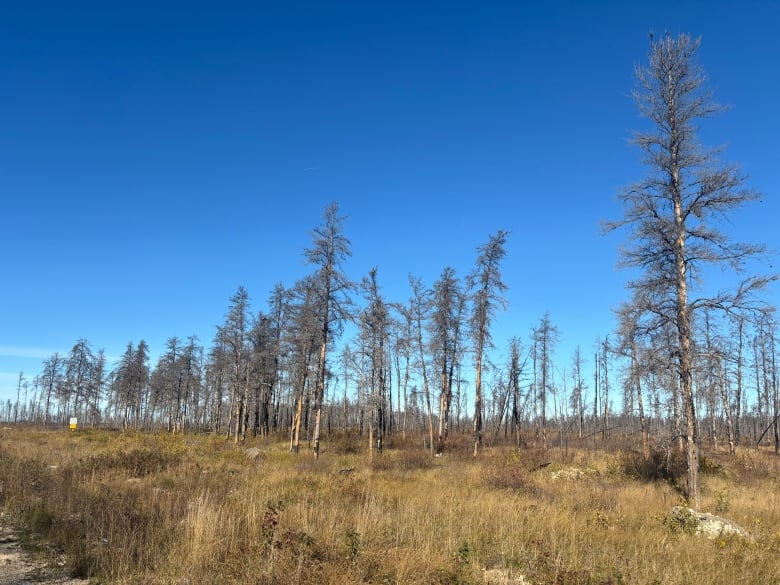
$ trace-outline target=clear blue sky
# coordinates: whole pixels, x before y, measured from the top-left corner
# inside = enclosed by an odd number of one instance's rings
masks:
[[[705,125],[701,135],[709,145],[728,144],[724,159],[739,162],[766,199],[734,218],[734,235],[779,249],[780,123],[780,3],[776,2],[284,2],[58,2],[7,0],[0,4],[0,251],[0,399],[13,396],[20,370],[30,379],[39,372],[41,360],[83,338],[115,359],[130,341],[146,340],[156,355],[168,337],[196,335],[208,347],[238,285],[245,285],[256,309],[262,309],[275,282],[290,285],[309,272],[301,254],[328,201],[339,202],[354,253],[346,268],[356,281],[375,265],[387,299],[406,301],[410,271],[430,285],[448,264],[463,275],[472,267],[476,248],[498,229],[511,231],[503,268],[510,308],[498,316],[494,332],[500,361],[506,339],[515,334],[525,340],[546,310],[561,333],[556,363],[565,368],[577,343],[589,356],[595,340],[615,328],[611,309],[624,299],[626,275],[614,269],[624,234],[600,235],[599,221],[621,215],[615,196],[620,187],[644,176],[637,151],[626,144],[633,129],[646,128],[629,97],[634,64],[646,61],[649,31],[702,35],[700,58],[719,100],[734,109]]]

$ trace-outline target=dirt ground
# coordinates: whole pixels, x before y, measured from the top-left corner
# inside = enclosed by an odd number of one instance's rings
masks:
[[[86,585],[88,581],[68,578],[66,567],[50,567],[44,562],[36,560],[23,550],[20,544],[18,536],[8,527],[0,524],[0,585]]]

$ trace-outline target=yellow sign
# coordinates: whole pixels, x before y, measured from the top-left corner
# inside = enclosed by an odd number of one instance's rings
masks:
[[[77,428],[77,418],[75,417],[71,417],[70,420],[70,430],[76,430]]]

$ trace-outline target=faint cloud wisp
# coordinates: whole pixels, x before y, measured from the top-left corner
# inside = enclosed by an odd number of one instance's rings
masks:
[[[46,348],[42,348],[21,346],[16,346],[0,345],[0,357],[28,358],[37,359],[46,359],[57,351]]]

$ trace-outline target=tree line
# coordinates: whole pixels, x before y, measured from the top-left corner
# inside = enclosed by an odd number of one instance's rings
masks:
[[[566,364],[556,363],[555,352],[561,333],[546,313],[525,339],[514,337],[502,351],[507,363],[494,363],[493,324],[505,302],[501,270],[509,234],[500,229],[477,248],[472,270],[463,277],[447,266],[430,286],[414,275],[409,277],[409,299],[392,301],[384,296],[377,267],[355,282],[343,270],[351,248],[337,204],[328,205],[305,253],[311,272],[292,286],[276,285],[263,309],[253,311],[248,292],[239,286],[208,349],[196,338],[170,338],[154,366],[146,342],[130,343],[118,363],[110,370],[103,353],[80,339],[67,355],[53,354],[30,382],[20,376],[16,401],[0,405],[0,419],[58,423],[75,414],[84,424],[221,433],[236,443],[250,435],[286,434],[295,453],[305,441],[318,457],[321,438],[337,430],[365,435],[369,450],[381,452],[387,436],[420,437],[431,454],[446,451],[453,433],[469,434],[476,456],[485,440],[531,441],[544,446],[573,437],[597,441],[619,434],[640,436],[644,455],[659,445],[684,451],[688,465],[688,496],[698,503],[698,451],[702,445],[735,447],[746,442],[771,441],[780,454],[780,399],[776,369],[777,342],[775,312],[759,295],[777,277],[752,274],[748,268],[766,252],[764,246],[733,241],[723,228],[736,210],[760,197],[737,166],[720,161],[721,149],[706,149],[698,139],[699,123],[724,109],[714,101],[696,57],[700,42],[688,35],[651,37],[647,64],[636,67],[633,97],[649,128],[636,132],[632,140],[642,154],[648,175],[620,192],[624,217],[604,224],[605,230],[628,230],[628,243],[621,251],[621,264],[634,272],[626,285],[631,297],[615,311],[618,327],[585,352],[579,346]],[[703,280],[712,266],[733,277],[733,288],[711,294]]]
[[[288,433],[292,451],[313,440],[322,331],[309,292],[277,285],[263,311],[252,313],[247,290],[238,288],[208,350],[196,337],[170,338],[155,364],[150,364],[150,349],[144,341],[129,344],[118,362],[109,368],[103,350],[95,351],[87,340],[78,340],[67,354],[54,353],[43,361],[40,373],[30,380],[20,377],[16,398],[0,405],[0,421],[63,425],[74,415],[81,425],[177,432],[217,432],[235,441],[250,436]],[[448,266],[429,289],[412,277],[408,302],[398,303],[383,300],[375,269],[360,283],[367,303],[357,314],[354,337],[333,351],[326,362],[320,424],[325,433],[353,431],[366,437],[369,447],[381,450],[385,436],[421,437],[434,452],[444,452],[451,433],[473,433],[474,357],[468,319],[469,301],[461,279]],[[561,334],[546,313],[524,339],[512,338],[505,349],[506,363],[491,363],[483,376],[480,429],[489,439],[552,446],[564,438],[600,441],[636,433],[649,451],[651,444],[683,441],[684,412],[674,364],[670,324],[655,336],[641,335],[628,311],[622,313],[618,332],[595,343],[587,354],[579,346],[563,364],[556,363],[555,349]],[[740,313],[720,320],[710,308],[696,327],[693,373],[698,430],[703,443],[729,449],[762,439],[776,444],[778,405],[776,324],[770,311],[756,319]]]

